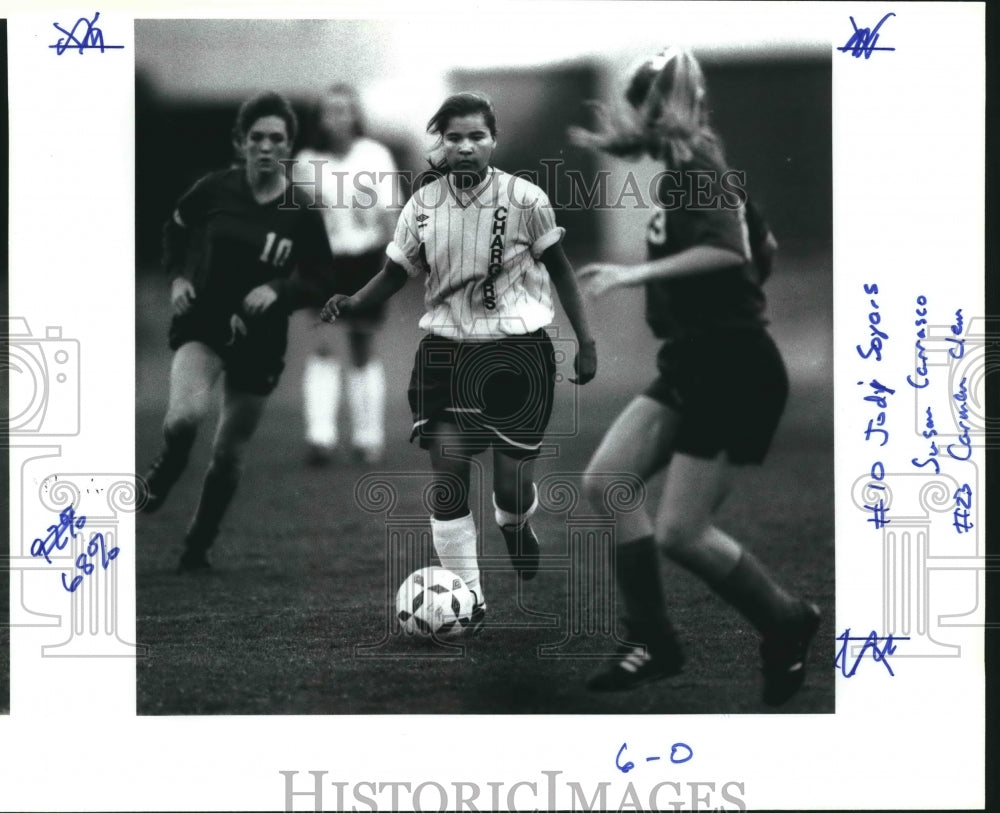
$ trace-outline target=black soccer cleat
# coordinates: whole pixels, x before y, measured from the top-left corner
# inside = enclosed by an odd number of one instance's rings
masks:
[[[821,615],[819,609],[814,604],[802,602],[798,613],[778,630],[764,637],[760,647],[764,680],[763,703],[769,706],[777,706],[785,703],[798,692],[804,682],[808,649],[818,629]]]
[[[510,558],[513,566],[522,580],[527,581],[533,579],[537,573],[539,565],[540,549],[538,540],[527,521],[518,529],[509,529],[502,526],[500,529],[505,540]]]
[[[480,633],[485,623],[486,607],[485,601],[480,601],[477,592],[471,591],[476,598],[470,617],[470,621],[465,629],[465,634],[469,636],[475,636]]]
[[[153,513],[163,505],[170,491],[186,467],[187,461],[170,455],[164,450],[154,461],[151,465],[145,476],[147,491],[147,498],[140,509],[145,513]]]
[[[177,572],[180,574],[186,574],[203,573],[211,570],[212,567],[206,556],[206,552],[203,550],[188,548],[184,552],[180,558]]]
[[[604,692],[629,690],[650,682],[678,675],[683,671],[684,657],[679,645],[674,641],[665,641],[655,649],[639,644],[622,644],[617,651],[617,661],[592,674],[586,682],[586,688],[592,691]]]
[[[217,534],[217,529],[208,531],[197,527],[192,527],[188,532],[184,541],[184,550],[180,558],[178,569],[178,573],[201,573],[211,570],[211,565],[206,556],[208,550],[213,543]]]

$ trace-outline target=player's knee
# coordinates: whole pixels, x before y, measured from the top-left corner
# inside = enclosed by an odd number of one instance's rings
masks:
[[[187,410],[169,411],[164,421],[163,432],[165,437],[179,445],[188,446],[193,443],[197,432],[199,422],[197,414]]]
[[[685,522],[683,516],[663,522],[656,530],[656,540],[660,547],[670,558],[684,559],[697,544],[702,531],[689,522]]]
[[[581,484],[583,495],[592,508],[604,512],[608,510],[607,497],[606,493],[608,482],[606,476],[600,476],[592,469],[589,467],[583,474]]]
[[[673,560],[683,565],[695,557],[702,530],[681,518],[662,523],[656,530],[656,540],[661,550]]]
[[[459,476],[439,477],[431,484],[428,494],[429,508],[435,519],[444,521],[461,518],[469,513],[468,501],[469,497],[469,486]]]
[[[532,506],[535,496],[534,483],[530,480],[522,480],[518,482],[495,480],[494,485],[494,495],[497,506],[511,513],[522,514]]]
[[[238,479],[242,473],[243,461],[242,450],[236,447],[224,446],[213,449],[210,465],[210,469],[218,476],[230,479]]]
[[[372,353],[370,343],[366,342],[352,342],[350,350],[351,363],[355,368],[360,369],[368,365],[372,358]]]

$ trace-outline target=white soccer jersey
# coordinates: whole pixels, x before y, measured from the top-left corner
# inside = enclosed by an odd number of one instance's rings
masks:
[[[386,210],[399,210],[402,204],[395,164],[388,149],[370,138],[359,138],[354,141],[348,153],[343,156],[307,149],[300,152],[293,167],[293,177],[296,183],[304,186],[324,207],[322,211],[332,252],[336,255],[354,256],[384,247],[386,240],[384,221]]]
[[[563,239],[564,229],[558,226],[546,193],[528,181],[492,168],[482,183],[469,190],[456,190],[446,177],[438,178],[414,192],[401,213],[392,243],[386,248],[389,258],[403,267],[411,277],[425,273],[425,313],[418,326],[432,334],[460,340],[486,340],[533,332],[550,324],[554,317],[550,277],[540,258],[543,252]]]

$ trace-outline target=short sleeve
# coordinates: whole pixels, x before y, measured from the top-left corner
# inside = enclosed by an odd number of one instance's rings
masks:
[[[187,228],[199,225],[203,221],[209,207],[210,189],[209,180],[211,176],[206,176],[197,181],[179,200],[172,214],[172,220],[178,227]]]
[[[193,274],[193,265],[196,260],[189,250],[195,242],[193,237],[205,222],[211,198],[211,174],[200,179],[181,197],[163,226],[163,267],[169,276],[184,276],[190,279]]]
[[[549,248],[561,241],[565,233],[565,229],[556,224],[555,215],[548,198],[544,193],[540,193],[531,209],[528,221],[528,230],[532,256],[537,259]]]
[[[422,243],[418,232],[417,221],[419,217],[428,218],[427,214],[422,212],[418,214],[413,198],[404,207],[397,223],[393,238],[386,248],[386,254],[391,260],[404,268],[408,276],[413,277],[419,276],[426,269],[421,254]]]

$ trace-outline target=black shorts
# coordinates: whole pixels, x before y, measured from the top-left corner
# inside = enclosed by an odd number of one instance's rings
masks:
[[[247,328],[246,336],[235,336],[230,321],[231,315],[225,316],[209,313],[195,306],[183,315],[176,315],[172,318],[169,331],[169,345],[172,351],[193,340],[207,345],[222,359],[228,384],[238,391],[256,395],[269,395],[277,385],[284,367],[284,356],[287,345],[288,319],[286,314],[277,311],[252,319],[243,317]]]
[[[384,248],[357,255],[334,255],[335,283],[335,290],[350,295],[357,292],[382,270],[386,260]],[[374,330],[381,326],[385,319],[387,303],[383,302],[353,312],[338,319],[350,328],[360,331]]]
[[[422,448],[428,448],[440,421],[458,426],[470,454],[476,454],[491,446],[516,459],[532,459],[538,455],[552,411],[556,370],[553,345],[546,331],[541,329],[531,334],[484,342],[462,342],[430,335],[423,337],[417,350],[408,392],[413,421],[412,439],[418,437]]]
[[[763,329],[738,331],[664,344],[657,356],[659,376],[645,391],[646,395],[676,410],[681,417],[675,443],[675,451],[701,458],[712,458],[724,450],[730,461],[737,464],[762,463],[770,446],[788,397],[787,372],[778,350],[769,334]]]

